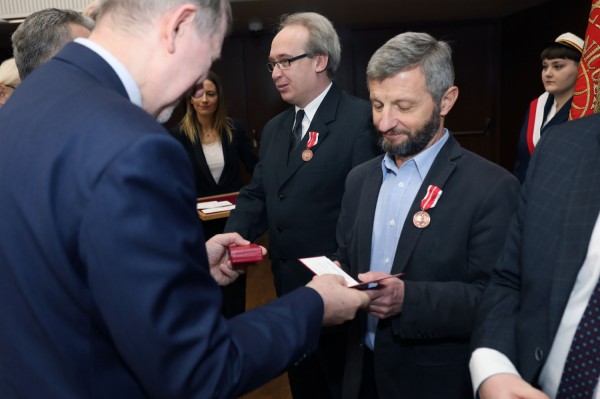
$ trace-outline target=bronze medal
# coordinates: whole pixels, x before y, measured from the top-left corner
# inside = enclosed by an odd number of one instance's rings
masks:
[[[306,162],[311,160],[313,156],[313,152],[309,149],[308,148],[303,151],[301,156],[304,161]]]
[[[430,223],[430,215],[426,212],[422,210],[417,212],[416,212],[413,217],[413,221],[414,225],[418,228],[426,228]]]

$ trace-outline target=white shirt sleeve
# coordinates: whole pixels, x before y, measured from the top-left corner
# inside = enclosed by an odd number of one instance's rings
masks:
[[[496,350],[488,348],[478,348],[472,353],[469,365],[473,388],[475,396],[481,384],[488,378],[494,375],[504,373],[512,374],[521,377],[516,368],[508,358],[508,357]]]

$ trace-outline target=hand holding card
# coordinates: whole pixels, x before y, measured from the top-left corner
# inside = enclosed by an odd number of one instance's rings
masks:
[[[369,281],[359,282],[357,281],[340,268],[328,258],[324,256],[319,257],[303,258],[298,260],[317,275],[330,274],[334,274],[342,276],[346,281],[348,287],[360,289],[369,289],[377,287],[377,282],[384,280],[388,278],[397,277],[404,273],[400,273]]]

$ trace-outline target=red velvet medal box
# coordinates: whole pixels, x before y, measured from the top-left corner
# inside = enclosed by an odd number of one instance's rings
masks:
[[[228,247],[229,257],[232,263],[232,264],[251,263],[261,262],[263,259],[262,250],[260,246],[256,244],[250,244],[246,246],[235,246],[233,245]]]

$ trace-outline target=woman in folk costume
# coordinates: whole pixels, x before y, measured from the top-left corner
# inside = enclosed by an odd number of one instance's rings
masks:
[[[550,127],[567,121],[569,116],[573,94],[584,43],[582,39],[571,33],[563,33],[545,47],[540,56],[542,63],[542,71],[541,76],[545,91],[541,96],[532,101],[524,122],[519,139],[517,159],[514,171],[515,176],[523,183],[524,182],[529,161],[535,147],[542,134]]]

